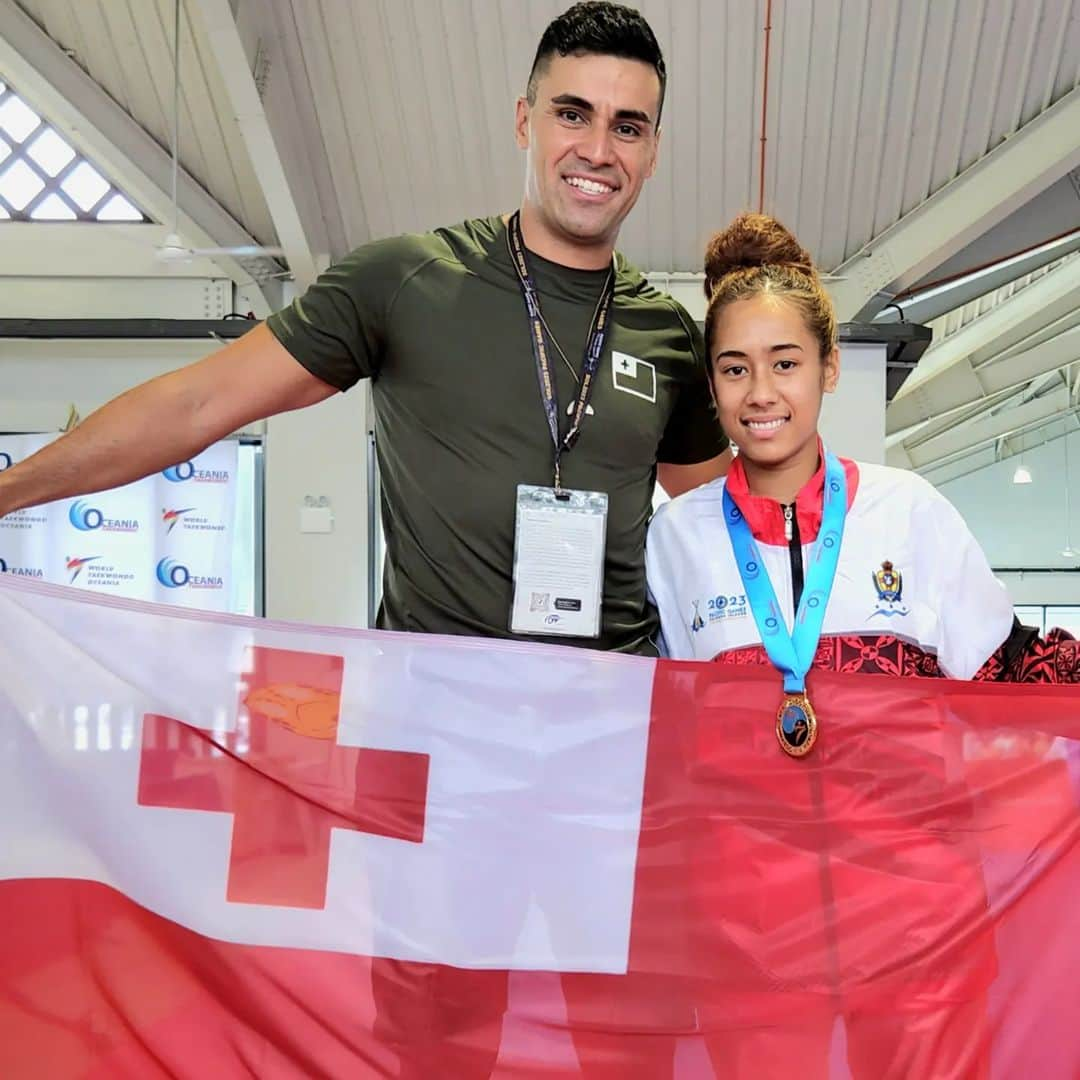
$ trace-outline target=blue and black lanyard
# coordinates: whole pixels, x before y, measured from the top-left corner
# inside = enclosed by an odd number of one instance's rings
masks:
[[[610,269],[589,330],[579,383],[578,397],[572,412],[571,424],[565,435],[560,436],[558,399],[553,374],[547,331],[542,317],[538,294],[528,269],[525,246],[522,238],[519,212],[515,212],[508,224],[508,243],[525,302],[530,325],[530,341],[536,365],[540,391],[554,447],[554,487],[557,493],[561,492],[561,455],[572,449],[577,440],[588,406],[609,329],[614,292],[614,272]]]

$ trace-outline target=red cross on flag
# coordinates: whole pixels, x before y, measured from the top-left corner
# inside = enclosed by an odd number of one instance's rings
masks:
[[[231,902],[322,909],[325,905],[331,829],[348,828],[420,843],[423,838],[428,762],[427,754],[341,746],[337,743],[343,664],[342,657],[255,647],[251,648],[237,714],[246,722],[221,736],[167,717],[147,713],[143,718],[138,800],[141,805],[221,811],[234,815],[226,899]]]
[[[780,682],[771,668],[665,662],[523,643],[322,630],[110,600],[4,576],[0,585],[0,1077],[11,1078],[215,1077],[587,1078],[601,1080],[816,1077],[833,1080],[1080,1075],[1080,1027],[1074,1020],[1080,953],[1080,687],[1008,686],[812,673],[810,687],[822,732],[806,760],[781,755],[773,734]]]

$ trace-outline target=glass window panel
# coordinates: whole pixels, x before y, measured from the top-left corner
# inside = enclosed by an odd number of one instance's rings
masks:
[[[50,127],[37,136],[27,149],[28,154],[50,177],[54,177],[76,157],[76,151],[58,134]]]
[[[109,184],[95,168],[83,160],[61,183],[61,187],[77,204],[83,211],[89,211],[109,189]]]
[[[98,221],[143,221],[143,214],[131,202],[122,195],[116,193],[105,203],[96,215]]]
[[[0,219],[21,221],[36,220],[84,220],[146,222],[146,217],[141,210],[73,147],[70,142],[0,80]]]
[[[33,220],[76,220],[78,215],[57,193],[51,193],[36,206],[35,206],[30,215]]]
[[[40,177],[25,161],[18,159],[0,175],[0,195],[17,211],[24,209],[40,192],[45,187],[44,182]]]
[[[20,99],[14,95],[10,95],[0,106],[0,126],[17,142],[22,142],[36,129],[41,122],[41,118]]]
[[[1028,626],[1037,628],[1041,634],[1044,630],[1044,610],[1042,605],[1018,605],[1013,608],[1015,614],[1022,624]]]
[[[1046,609],[1046,628],[1060,627],[1076,637],[1080,638],[1080,606],[1048,605]]]

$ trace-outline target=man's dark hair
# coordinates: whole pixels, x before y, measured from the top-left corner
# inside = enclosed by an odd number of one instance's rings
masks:
[[[548,25],[540,41],[527,84],[526,98],[530,106],[535,104],[537,80],[544,74],[552,57],[589,54],[608,55],[644,62],[655,69],[661,84],[656,122],[658,128],[665,93],[667,76],[662,52],[651,28],[643,16],[635,9],[605,0],[585,0],[575,4]]]

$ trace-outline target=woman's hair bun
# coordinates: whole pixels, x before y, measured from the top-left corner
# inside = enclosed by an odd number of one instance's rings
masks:
[[[714,235],[707,245],[705,257],[705,293],[710,300],[721,279],[737,270],[773,266],[796,270],[812,277],[815,273],[812,258],[789,230],[773,217],[759,213],[745,212],[736,217],[727,227]]]

